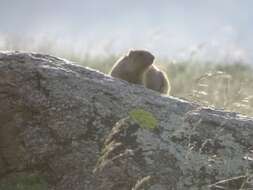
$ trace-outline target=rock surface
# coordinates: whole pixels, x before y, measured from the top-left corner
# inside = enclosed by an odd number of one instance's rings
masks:
[[[225,112],[202,107],[198,105],[168,96],[161,96],[157,93],[140,86],[121,81],[90,69],[75,65],[65,60],[50,56],[32,53],[12,52],[0,52],[0,190],[6,189],[65,190],[157,190],[177,189],[181,190],[210,189],[245,189],[253,188],[252,176],[253,172],[253,119],[241,116],[235,113]]]

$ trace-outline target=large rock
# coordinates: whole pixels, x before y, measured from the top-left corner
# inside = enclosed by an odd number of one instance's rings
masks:
[[[177,189],[181,190],[196,189],[240,189],[253,188],[252,180],[253,166],[253,119],[241,116],[237,114],[204,108],[198,105],[168,96],[162,96],[149,89],[112,78],[99,72],[75,65],[67,61],[52,56],[31,53],[9,52],[1,52],[0,58],[0,189],[15,189],[86,190],[158,190]]]

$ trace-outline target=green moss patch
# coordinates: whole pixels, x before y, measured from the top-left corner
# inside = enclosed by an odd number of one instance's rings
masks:
[[[47,182],[41,177],[36,175],[28,175],[30,176],[25,175],[24,176],[20,176],[12,177],[11,179],[5,180],[0,182],[0,190],[47,190],[48,188]]]
[[[131,111],[130,112],[129,114],[132,120],[133,119],[139,126],[140,124],[140,127],[148,129],[155,129],[157,127],[158,123],[157,119],[153,116],[153,114],[142,109],[135,109]]]

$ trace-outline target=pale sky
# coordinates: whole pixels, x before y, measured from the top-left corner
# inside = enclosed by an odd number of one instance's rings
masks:
[[[121,53],[126,51],[130,48],[148,49],[156,55],[173,58],[186,57],[197,51],[197,56],[211,60],[227,59],[252,62],[253,56],[253,1],[251,0],[137,0],[44,0],[0,0],[0,48],[6,36],[15,36],[17,41],[24,41],[33,38],[38,39],[38,43],[42,43],[45,36],[53,39],[62,46],[70,48],[80,52],[89,51],[94,54],[106,53],[108,51],[115,53]]]

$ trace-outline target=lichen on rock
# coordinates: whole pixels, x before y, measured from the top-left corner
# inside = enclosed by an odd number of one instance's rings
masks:
[[[33,188],[29,184],[33,182],[39,190],[67,190],[71,189],[80,190],[130,190],[134,188],[144,188],[148,190],[157,190],[178,189],[182,190],[209,189],[216,189],[221,186],[225,189],[248,188],[253,188],[252,180],[253,166],[252,161],[253,153],[253,119],[236,114],[208,108],[204,108],[199,105],[169,96],[162,96],[139,85],[132,85],[124,81],[112,78],[97,71],[82,67],[65,60],[48,55],[19,52],[0,52],[0,183],[0,187],[6,189],[15,187],[7,183],[11,178],[14,185],[21,183],[11,177],[19,176],[26,189]]]

